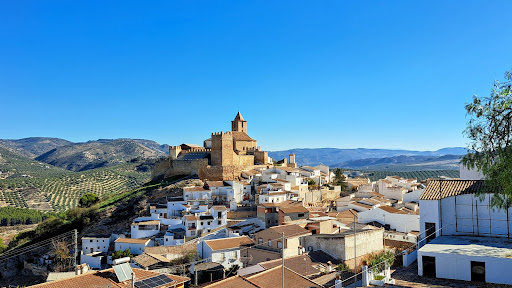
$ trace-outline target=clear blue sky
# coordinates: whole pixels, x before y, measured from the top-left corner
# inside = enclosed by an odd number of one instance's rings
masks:
[[[264,149],[271,150],[306,147],[438,149],[443,147],[466,146],[462,132],[467,121],[463,105],[475,94],[487,95],[495,79],[502,79],[504,72],[512,67],[512,1],[237,1],[3,1],[0,5],[0,95],[1,119],[0,138],[20,138],[34,136],[58,137],[76,141],[104,138],[143,138],[173,145],[184,143],[202,143],[212,132],[230,130],[230,123],[239,108],[248,122],[249,133]]]

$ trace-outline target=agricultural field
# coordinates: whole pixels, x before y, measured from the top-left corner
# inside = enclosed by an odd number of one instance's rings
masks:
[[[380,179],[384,179],[387,176],[392,176],[396,175],[405,178],[415,178],[419,181],[425,180],[429,178],[439,178],[440,176],[444,176],[452,178],[459,178],[460,176],[459,170],[437,170],[427,171],[429,170],[421,171],[409,171],[405,172],[383,171],[369,171],[359,170],[364,173],[369,173],[369,177],[371,181],[376,181]]]
[[[101,197],[122,192],[139,186],[149,181],[151,175],[150,171],[140,169],[140,163],[128,163],[105,168],[100,168],[79,172],[65,172],[61,174],[48,177],[37,177],[9,178],[0,180],[0,206],[9,206],[21,208],[28,208],[42,210],[61,211],[78,206],[79,198],[86,193],[93,193]],[[29,193],[25,192],[28,188],[32,188]]]

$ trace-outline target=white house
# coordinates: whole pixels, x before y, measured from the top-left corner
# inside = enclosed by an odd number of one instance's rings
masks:
[[[390,206],[381,206],[377,208],[364,211],[358,213],[358,223],[367,223],[375,221],[380,223],[384,225],[390,225],[390,229],[393,229],[397,231],[407,233],[411,231],[419,231],[420,221],[420,216],[415,214],[410,214],[392,207]]]
[[[104,236],[92,237],[86,236],[82,237],[82,251],[84,251],[84,254],[87,254],[95,252],[107,253],[110,243],[110,236]]]
[[[419,276],[425,276],[472,281],[481,281],[504,284],[512,284],[512,257],[512,237],[512,207],[505,210],[493,208],[490,204],[491,194],[484,194],[481,199],[476,193],[485,193],[483,180],[432,180],[428,185],[420,198],[420,226],[421,234],[427,244],[418,250],[418,272]]]
[[[378,180],[376,184],[376,189],[377,187],[379,193],[383,195],[388,199],[394,199],[399,201],[403,201],[404,194],[408,193],[410,191],[416,191],[421,184],[417,182],[417,179],[410,179],[402,178],[398,176],[388,176],[384,179]]]
[[[107,256],[101,252],[94,252],[85,254],[83,250],[80,256],[80,264],[85,264],[89,265],[90,268],[97,269],[101,269],[103,263],[106,264],[106,258]]]
[[[244,245],[254,243],[249,237],[245,236],[241,236],[239,237],[235,237],[201,241],[197,245],[197,250],[201,258],[205,259],[209,262],[214,262],[219,263],[224,266],[225,269],[228,269],[237,264],[239,267],[243,267],[243,264],[240,260],[240,245]]]
[[[150,239],[143,239],[123,238],[118,238],[115,242],[115,251],[123,250],[129,249],[132,254],[137,255],[144,253],[145,247],[149,247],[154,246],[154,241]]]
[[[209,213],[193,214],[185,215],[183,218],[183,225],[186,231],[186,237],[198,237],[205,233],[211,232],[213,230],[223,226],[227,225],[227,213],[228,209],[224,206],[211,206]]]
[[[258,198],[259,200],[258,204],[259,203],[281,203],[287,200],[287,192],[279,191],[273,192],[275,191],[271,191],[264,194],[259,194]]]
[[[139,239],[140,238],[145,238],[150,237],[159,233],[160,231],[160,221],[158,220],[151,220],[149,221],[145,221],[135,222],[131,224],[131,238]]]
[[[183,194],[184,200],[188,201],[188,203],[200,203],[204,202],[211,201],[212,197],[212,192],[211,190],[201,186],[195,186],[191,187],[184,187],[183,190]]]

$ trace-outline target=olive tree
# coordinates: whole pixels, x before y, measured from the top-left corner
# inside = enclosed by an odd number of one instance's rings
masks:
[[[498,208],[505,209],[511,206],[512,202],[512,96],[511,92],[512,78],[512,69],[505,73],[505,81],[501,82],[496,80],[489,96],[482,97],[474,96],[472,102],[466,104],[465,108],[469,118],[464,134],[471,140],[468,146],[468,154],[463,157],[462,164],[471,169],[478,169],[483,173],[486,190],[483,192],[492,192],[493,196],[491,202],[492,206]]]

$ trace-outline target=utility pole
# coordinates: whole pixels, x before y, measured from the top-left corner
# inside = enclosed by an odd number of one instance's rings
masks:
[[[281,246],[282,254],[281,252],[282,256],[282,288],[285,288],[284,279],[285,279],[284,275],[285,271],[284,256],[284,247],[285,243],[284,232],[282,232],[282,248]]]
[[[75,271],[75,275],[78,275],[77,257],[78,256],[77,237],[77,229],[74,229],[73,238],[74,252],[73,263]]]
[[[353,217],[354,215],[354,273],[357,274],[357,252],[356,235],[356,216],[354,213]],[[357,283],[357,278],[356,281]]]

